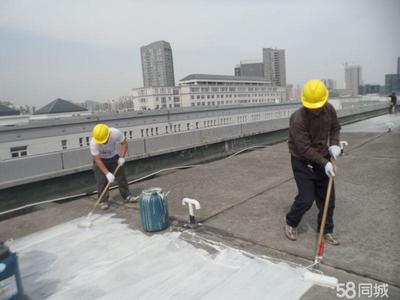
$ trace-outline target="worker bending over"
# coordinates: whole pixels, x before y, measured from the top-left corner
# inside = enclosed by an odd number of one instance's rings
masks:
[[[122,132],[115,128],[109,127],[104,124],[97,124],[93,130],[93,137],[90,142],[90,151],[93,158],[93,169],[97,184],[98,196],[102,193],[108,182],[113,183],[115,179],[117,181],[120,193],[125,202],[137,202],[136,198],[132,196],[129,190],[127,180],[123,166],[125,162],[125,157],[128,150],[128,143]],[[102,209],[109,209],[109,193],[107,190],[100,205]],[[117,174],[113,175],[117,165],[121,166]],[[119,156],[119,147],[121,151]]]

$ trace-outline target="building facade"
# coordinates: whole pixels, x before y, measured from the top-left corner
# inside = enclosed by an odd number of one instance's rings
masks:
[[[263,48],[263,54],[264,74],[264,78],[268,81],[272,82],[273,85],[282,86],[286,86],[286,71],[285,54],[285,50],[281,49]]]
[[[321,79],[321,81],[323,81],[328,90],[332,90],[337,88],[337,84],[335,80],[331,79]]]
[[[255,77],[259,77],[264,78],[264,63],[261,61],[248,60],[246,61],[241,61],[240,66],[240,76]]]
[[[351,66],[346,65],[345,70],[345,89],[350,90],[351,90],[351,96],[354,96],[359,94],[359,88],[361,84],[362,80],[362,71],[361,66],[357,65]]]
[[[146,110],[152,110],[163,109],[176,108],[181,107],[180,88],[178,87],[147,87],[141,88],[132,89],[132,93],[131,98],[133,102],[133,106],[135,111]]]
[[[164,87],[175,86],[174,73],[172,50],[170,44],[165,41],[157,41],[147,45],[141,47],[141,57],[142,63],[143,81],[144,87]]]
[[[396,74],[386,74],[385,77],[385,89],[387,93],[396,92],[396,93],[400,93],[400,73]]]
[[[223,75],[193,74],[181,79],[178,87],[150,88],[138,88],[132,90],[133,101],[135,110],[141,110],[164,109],[180,107],[209,106],[213,106],[264,103],[281,103],[286,101],[286,89],[283,87],[274,86],[269,82],[262,78],[250,77],[240,77]]]
[[[262,78],[250,77],[243,76],[239,77],[223,75],[192,74],[179,81],[182,107],[226,105],[264,103],[281,103],[286,101],[286,89],[282,87],[274,86],[268,81]]]

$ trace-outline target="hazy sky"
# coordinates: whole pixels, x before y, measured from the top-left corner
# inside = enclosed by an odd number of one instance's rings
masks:
[[[167,40],[172,46],[176,81],[192,73],[228,74],[233,75],[233,68],[242,59],[262,59],[262,47],[276,47],[286,50],[287,83],[302,84],[310,78],[331,78],[337,80],[339,87],[344,83],[344,61],[361,64],[364,83],[384,84],[384,74],[396,72],[397,58],[400,54],[400,0],[337,0],[333,1],[317,0],[272,0],[268,1],[254,0],[154,0],[0,0],[0,100],[7,100],[14,103],[41,106],[59,97],[77,102],[88,100],[104,101],[128,94],[131,88],[142,86],[140,47],[156,40]]]

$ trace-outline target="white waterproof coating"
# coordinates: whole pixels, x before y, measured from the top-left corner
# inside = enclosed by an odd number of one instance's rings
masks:
[[[115,128],[110,128],[110,135],[107,143],[105,144],[96,144],[93,138],[91,138],[90,143],[90,151],[92,155],[100,155],[101,158],[105,158],[105,159],[114,157],[115,155],[119,154],[119,145],[126,139],[121,131]]]
[[[25,292],[33,300],[53,299],[62,300],[78,299],[85,300],[94,300],[171,299],[176,300],[198,299],[205,300],[228,299],[247,299],[255,300],[274,299],[297,300],[312,286],[312,282],[304,281],[302,271],[283,262],[273,262],[256,256],[250,257],[237,250],[219,243],[214,243],[201,240],[195,235],[189,237],[190,243],[180,238],[181,232],[166,232],[162,234],[146,235],[139,231],[130,229],[124,221],[109,215],[93,215],[93,226],[89,229],[77,227],[87,216],[15,240],[9,247],[18,252],[22,279]],[[195,241],[199,241],[199,247],[195,247]]]

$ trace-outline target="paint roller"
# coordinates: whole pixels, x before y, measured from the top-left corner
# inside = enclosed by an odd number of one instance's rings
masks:
[[[332,288],[336,288],[338,283],[338,279],[334,277],[328,276],[308,270],[308,268],[314,267],[318,267],[323,258],[325,249],[325,245],[323,235],[326,222],[327,214],[328,209],[330,200],[333,183],[333,176],[330,176],[329,179],[325,201],[324,206],[323,214],[320,227],[318,241],[316,250],[315,254],[314,263],[305,269],[303,276],[304,280],[312,282],[314,284],[318,285]],[[341,156],[343,153],[343,148],[349,144],[345,141],[340,141],[341,151]],[[335,169],[336,167],[336,162],[334,159],[330,159]]]
[[[101,194],[94,205],[93,209],[89,212],[85,220],[79,223],[78,226],[78,227],[83,228],[88,228],[92,227],[93,223],[91,219],[91,217],[97,206],[101,201],[108,190],[110,185],[111,185],[111,182],[108,182]],[[121,165],[118,164],[113,174],[114,176],[115,177],[121,166]]]

